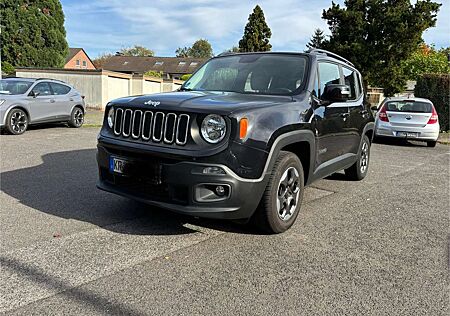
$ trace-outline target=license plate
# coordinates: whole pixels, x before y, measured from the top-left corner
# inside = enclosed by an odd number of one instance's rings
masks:
[[[397,136],[401,137],[414,138],[418,137],[418,133],[416,132],[397,132]]]
[[[126,170],[126,168],[129,164],[129,162],[128,160],[122,159],[115,157],[110,157],[110,171],[115,173],[124,174]]]

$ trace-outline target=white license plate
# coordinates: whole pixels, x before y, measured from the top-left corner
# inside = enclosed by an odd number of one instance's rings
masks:
[[[124,174],[124,171],[126,167],[129,162],[127,160],[114,157],[110,157],[110,171],[113,172],[121,174]]]
[[[416,132],[397,132],[397,136],[401,137],[416,138],[418,137],[418,133]]]

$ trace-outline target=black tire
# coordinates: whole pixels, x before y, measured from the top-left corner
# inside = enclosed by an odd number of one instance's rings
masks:
[[[8,114],[6,120],[6,124],[5,122],[7,132],[14,135],[18,135],[22,134],[27,130],[28,124],[28,116],[25,111],[19,108],[13,108]]]
[[[437,141],[427,141],[427,147],[432,147],[432,148],[436,147]]]
[[[77,128],[81,127],[83,125],[84,121],[84,112],[82,108],[78,106],[76,106],[72,111],[70,121],[68,122],[70,127]]]
[[[304,176],[303,167],[298,157],[293,153],[281,151],[272,170],[269,181],[259,205],[252,218],[252,223],[260,229],[268,233],[280,233],[285,231],[291,227],[298,216],[303,198],[304,188]],[[280,205],[282,200],[287,204]],[[292,179],[292,184],[288,184]]]
[[[359,181],[365,178],[367,174],[369,166],[370,156],[370,141],[367,135],[364,135],[363,140],[359,149],[357,161],[350,167],[344,170],[346,175],[348,179],[355,181]]]

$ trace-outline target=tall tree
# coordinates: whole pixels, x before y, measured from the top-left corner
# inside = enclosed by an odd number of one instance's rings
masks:
[[[177,57],[182,57],[203,58],[209,58],[213,56],[213,52],[211,44],[205,39],[200,39],[193,43],[194,44],[190,47],[179,47],[175,52]]]
[[[154,56],[154,51],[150,49],[143,46],[138,45],[134,45],[134,46],[126,48],[123,48],[118,52],[120,55],[127,56],[143,57]]]
[[[324,48],[339,54],[353,62],[362,73],[366,83],[384,88],[385,95],[391,95],[404,89],[406,78],[402,70],[401,63],[412,55],[422,40],[422,33],[427,29],[435,25],[440,5],[432,0],[419,0],[413,5],[410,0],[345,0],[345,8],[333,2],[331,8],[323,11],[323,19],[327,20],[331,33],[330,39],[324,42]]]
[[[68,53],[68,47],[64,25],[64,15],[61,4],[59,0],[38,0],[34,1],[24,0],[2,0],[0,3],[1,19],[0,23],[2,28],[0,40],[1,47],[2,61],[10,64],[14,66],[37,67],[63,67]]]
[[[239,50],[242,52],[251,52],[266,51],[270,51],[272,47],[269,41],[272,34],[270,29],[265,20],[263,11],[259,5],[256,5],[251,14],[249,15],[248,22],[245,27],[243,36],[239,43]]]
[[[324,40],[325,42],[325,37],[324,33],[321,29],[317,28],[314,33],[309,42],[306,46],[311,49],[314,48],[322,48],[323,44]]]

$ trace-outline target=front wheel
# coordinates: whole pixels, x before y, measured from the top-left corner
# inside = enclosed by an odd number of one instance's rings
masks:
[[[269,233],[280,233],[285,231],[291,227],[298,216],[303,198],[304,186],[304,174],[301,162],[295,154],[282,151],[279,155],[274,166],[268,183],[259,206],[252,219],[257,227]]]
[[[69,126],[76,128],[80,127],[83,125],[84,121],[84,114],[83,110],[79,107],[78,106],[73,109],[71,114],[71,118],[69,122]]]
[[[364,135],[359,153],[358,160],[350,167],[344,170],[347,177],[351,180],[359,181],[365,178],[367,174],[369,165],[370,153],[370,141],[367,135]]]
[[[13,109],[8,113],[5,124],[7,131],[11,134],[17,135],[22,134],[27,130],[28,124],[28,117],[26,113],[21,109],[19,108],[15,108],[17,109]]]

